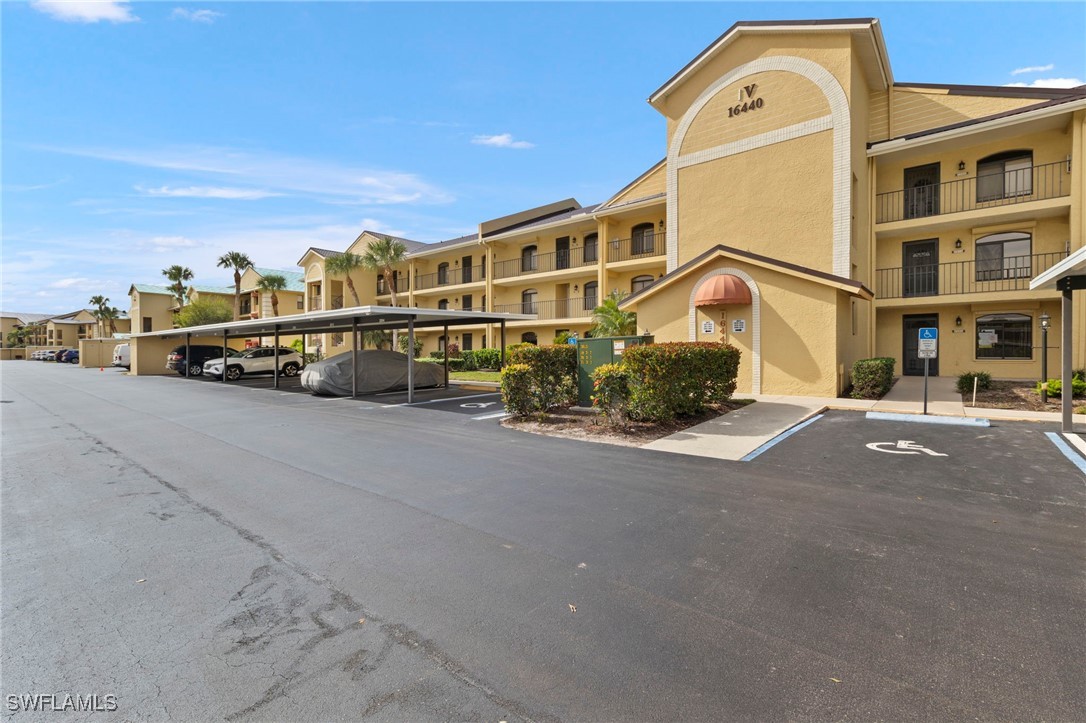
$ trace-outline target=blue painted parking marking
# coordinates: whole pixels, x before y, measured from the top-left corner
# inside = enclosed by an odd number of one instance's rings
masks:
[[[1086,476],[1086,460],[1076,452],[1061,438],[1059,434],[1052,432],[1045,432],[1046,435],[1063,455]]]
[[[775,445],[799,431],[822,418],[824,414],[818,414],[778,435],[757,448],[740,459],[740,461],[747,462],[751,461]]]

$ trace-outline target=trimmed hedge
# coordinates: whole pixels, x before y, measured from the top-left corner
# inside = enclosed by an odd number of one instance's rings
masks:
[[[623,355],[623,363],[630,376],[629,412],[632,418],[656,421],[667,421],[679,416],[689,416],[701,413],[711,404],[727,401],[735,391],[741,352],[728,344],[709,342],[678,342],[634,346],[627,348]]]
[[[474,350],[467,350],[461,352],[461,357],[463,361],[462,370],[465,371],[474,371],[478,369],[477,363]]]
[[[622,425],[627,421],[629,413],[630,381],[629,371],[626,367],[620,364],[605,364],[596,368],[593,373],[593,391],[592,398],[593,406],[598,407],[603,415],[614,425]]]
[[[1072,397],[1086,396],[1086,380],[1078,377],[1072,376]],[[1047,383],[1048,394],[1049,398],[1062,396],[1062,379],[1049,379]],[[1041,385],[1039,381],[1036,386],[1036,392],[1040,395]]]
[[[499,369],[501,362],[501,350],[496,348],[484,348],[472,351],[476,368],[481,369]]]
[[[987,390],[991,388],[991,377],[990,373],[981,371],[979,372],[968,371],[958,376],[957,381],[957,391],[961,394],[971,394],[974,387],[974,379],[977,379],[977,390]]]
[[[572,346],[566,347],[557,346],[537,347],[533,345],[519,345],[510,350],[507,360],[508,366],[503,370],[501,380],[503,399],[508,410],[518,415],[537,413],[542,414],[553,408],[572,405],[576,400],[575,374],[576,370],[576,351]]]
[[[886,357],[856,360],[852,367],[852,388],[851,397],[859,399],[878,399],[885,395],[893,385],[895,359]]]

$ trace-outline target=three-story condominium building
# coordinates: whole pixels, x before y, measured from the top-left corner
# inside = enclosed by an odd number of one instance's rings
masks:
[[[1058,291],[1029,291],[1029,281],[1084,244],[1086,88],[1040,89],[895,82],[877,19],[738,22],[651,95],[648,102],[665,117],[664,158],[604,203],[585,207],[572,198],[484,222],[474,234],[433,245],[403,240],[409,253],[390,278],[364,270],[351,275],[362,304],[390,304],[393,284],[399,305],[533,313],[536,320],[511,322],[509,340],[549,343],[558,331],[587,333],[594,305],[615,288],[629,294],[621,304],[638,315],[638,328],[661,341],[724,340],[743,351],[738,390],[759,393],[836,395],[848,386],[852,362],[871,356],[894,357],[899,375],[923,373],[917,357],[917,329],[939,327],[941,340],[935,375],[981,369],[1001,378],[1038,378],[1041,366],[1040,321],[1051,318],[1053,340],[1059,338]],[[307,311],[344,305],[344,280],[326,275],[322,261],[339,252],[311,248],[302,259]],[[459,329],[456,337],[422,336],[428,350],[455,341],[463,349],[498,345],[493,328]],[[1075,331],[1073,364],[1086,367],[1086,335]],[[322,342],[329,353],[349,344],[349,335],[328,335]],[[360,254],[377,234],[363,232],[347,250]],[[1059,374],[1059,354],[1049,350],[1049,373]]]

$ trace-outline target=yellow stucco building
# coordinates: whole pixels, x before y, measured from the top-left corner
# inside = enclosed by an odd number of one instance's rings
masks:
[[[475,234],[431,245],[405,240],[408,256],[391,280],[366,271],[351,275],[362,304],[391,304],[389,285],[395,283],[399,305],[535,313],[536,320],[510,323],[508,341],[550,343],[558,331],[588,332],[593,307],[614,288],[628,294],[622,306],[637,313],[639,329],[660,341],[723,340],[742,349],[740,392],[835,396],[847,387],[853,361],[874,356],[894,357],[899,375],[923,373],[916,353],[918,328],[939,327],[940,353],[931,371],[942,376],[983,369],[998,378],[1039,378],[1041,318],[1051,318],[1049,375],[1059,374],[1059,291],[1028,291],[1029,280],[1084,245],[1086,89],[1038,89],[895,82],[877,19],[737,23],[651,95],[648,102],[664,116],[663,159],[602,204],[585,207],[572,198],[480,223]],[[345,280],[325,273],[324,261],[341,252],[313,248],[302,257],[306,311],[344,306]],[[454,341],[464,349],[498,345],[494,328],[460,328],[453,339],[422,334],[426,351]],[[319,339],[327,354],[350,348],[348,333]],[[1086,334],[1075,333],[1074,366],[1086,366]],[[346,250],[359,254],[376,235],[366,230]]]

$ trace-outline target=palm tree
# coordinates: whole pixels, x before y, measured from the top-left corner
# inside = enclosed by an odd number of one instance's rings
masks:
[[[391,334],[386,330],[373,330],[363,332],[362,337],[362,347],[371,346],[377,349],[382,349],[387,344],[391,343]]]
[[[360,255],[349,252],[329,258],[325,262],[325,271],[334,275],[343,275],[346,280],[346,284],[353,298],[355,306],[361,306],[360,300],[350,275],[351,273],[364,267],[364,260]]]
[[[241,252],[231,251],[219,257],[217,262],[217,266],[223,268],[232,268],[234,272],[234,281],[235,291],[233,312],[235,321],[240,319],[240,303],[242,271],[253,265],[249,257],[245,254]]]
[[[173,283],[169,287],[176,297],[179,306],[184,306],[185,294],[185,281],[190,281],[193,277],[193,272],[187,267],[179,265],[174,265],[162,270],[162,274]]]
[[[102,326],[103,316],[104,310],[108,308],[109,298],[99,294],[91,297],[88,303],[94,306],[95,310],[91,312],[98,322],[98,336],[100,339],[104,330]]]
[[[627,336],[636,334],[637,324],[637,317],[635,312],[629,312],[619,308],[619,302],[627,295],[623,292],[616,289],[611,292],[600,305],[593,310],[593,320],[592,337]]]
[[[279,274],[269,274],[262,277],[256,287],[262,292],[267,292],[271,294],[271,299],[273,315],[278,317],[278,297],[276,292],[285,290],[287,285],[286,278]]]
[[[115,322],[120,316],[120,310],[116,307],[105,306],[98,311],[98,317],[100,322],[108,322],[110,337],[111,339],[116,333],[116,326]]]
[[[403,243],[386,236],[382,236],[369,243],[366,250],[361,256],[362,266],[368,270],[382,273],[389,287],[391,296],[391,303],[393,307],[397,306],[396,285],[394,281],[394,266],[404,263],[407,249]]]

